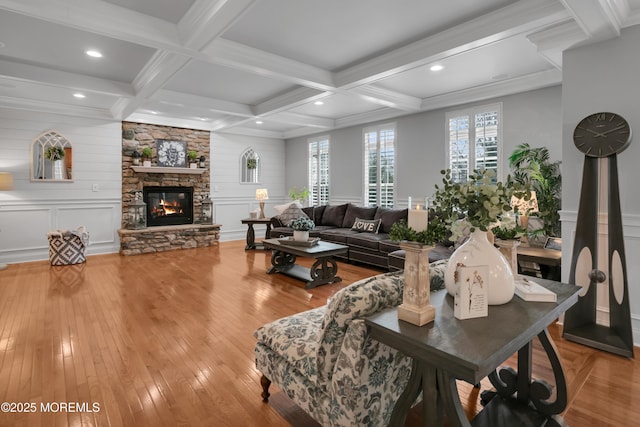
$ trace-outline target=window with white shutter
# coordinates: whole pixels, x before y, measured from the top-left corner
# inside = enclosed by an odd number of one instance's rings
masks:
[[[364,197],[366,206],[374,206],[393,207],[395,200],[395,150],[396,130],[395,123],[372,127],[364,128],[364,163],[365,179],[364,188],[365,192]]]
[[[330,141],[328,136],[313,138],[308,140],[308,159],[309,163],[308,170],[308,180],[310,203],[311,206],[315,206],[328,204],[329,200],[329,145]]]

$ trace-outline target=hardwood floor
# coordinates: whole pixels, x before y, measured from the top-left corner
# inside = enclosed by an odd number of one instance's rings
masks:
[[[341,263],[339,274],[344,280],[340,283],[305,291],[303,283],[282,275],[266,275],[270,254],[261,250],[244,252],[244,241],[222,243],[216,247],[125,257],[115,254],[90,257],[86,264],[51,268],[47,262],[16,264],[0,272],[0,402],[13,402],[12,408],[20,412],[0,412],[0,426],[252,426],[306,426],[313,422],[274,387],[269,405],[261,402],[259,376],[253,361],[254,329],[274,319],[324,304],[331,295],[346,285],[379,272],[367,268]],[[570,403],[564,417],[569,426],[634,426],[640,424],[640,368],[637,362],[561,340],[558,327],[551,328],[568,376]],[[458,388],[470,416],[481,409],[476,391],[471,386],[461,383]],[[549,367],[542,362],[534,367],[534,376],[549,377]],[[413,411],[407,425],[419,425],[418,410]],[[67,401],[75,405],[61,411]]]

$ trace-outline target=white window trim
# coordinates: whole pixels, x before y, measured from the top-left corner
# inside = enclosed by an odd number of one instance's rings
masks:
[[[322,141],[326,140],[328,143],[327,153],[328,155],[327,161],[328,165],[328,188],[329,200],[331,196],[331,181],[330,177],[331,173],[330,171],[331,163],[330,152],[331,154],[331,139],[329,134],[309,138],[307,140],[307,181],[309,189],[309,198],[308,203],[312,206],[313,196],[313,189],[309,184],[310,171],[309,168],[309,146],[314,142],[319,144]],[[320,176],[316,177],[320,183]],[[318,200],[318,204],[322,204],[320,200]],[[318,175],[320,171],[320,167],[318,173]],[[330,202],[327,200],[327,204]]]
[[[394,187],[394,207],[398,201],[398,187],[397,183],[398,173],[397,161],[398,155],[398,135],[397,122],[389,122],[382,124],[376,125],[363,128],[361,137],[362,143],[362,168],[363,172],[362,180],[363,186],[362,188],[363,206],[368,206],[368,200],[367,187],[368,185],[367,178],[366,145],[366,141],[365,137],[366,133],[374,131],[379,132],[383,129],[393,128],[394,134],[394,152],[393,167],[394,173],[393,177]],[[379,199],[377,203],[379,204]]]
[[[497,162],[498,166],[497,177],[497,181],[502,181],[505,174],[503,160],[504,145],[503,134],[504,121],[503,112],[503,103],[501,102],[496,103],[480,105],[454,111],[446,112],[445,117],[445,131],[446,139],[445,150],[446,168],[451,169],[450,156],[450,141],[449,122],[450,118],[457,117],[464,115],[473,116],[477,113],[485,112],[493,109],[497,110],[499,119],[497,136],[498,140],[497,153]],[[470,173],[474,171],[474,166],[470,166]]]

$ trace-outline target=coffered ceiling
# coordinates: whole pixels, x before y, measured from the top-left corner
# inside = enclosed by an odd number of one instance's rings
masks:
[[[561,83],[562,50],[579,43],[590,43],[618,36],[622,28],[640,23],[640,0],[399,0],[57,0],[0,0],[0,106],[89,117],[146,122],[279,138],[289,138],[554,85]],[[88,57],[87,50],[100,51],[102,58]],[[431,71],[432,65],[442,65],[441,71]]]

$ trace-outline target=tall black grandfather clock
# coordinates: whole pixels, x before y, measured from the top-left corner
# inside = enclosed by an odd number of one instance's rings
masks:
[[[627,357],[633,357],[633,344],[626,265],[620,204],[617,164],[617,154],[627,148],[631,141],[631,130],[627,121],[617,114],[606,112],[593,114],[583,119],[575,128],[573,137],[576,147],[585,154],[582,183],[569,281],[585,287],[578,301],[565,315],[563,337],[569,340]],[[601,158],[605,158],[608,163],[608,275],[599,269],[598,256],[598,213],[600,167]],[[596,325],[596,306],[597,284],[605,281],[608,276],[610,326]]]

